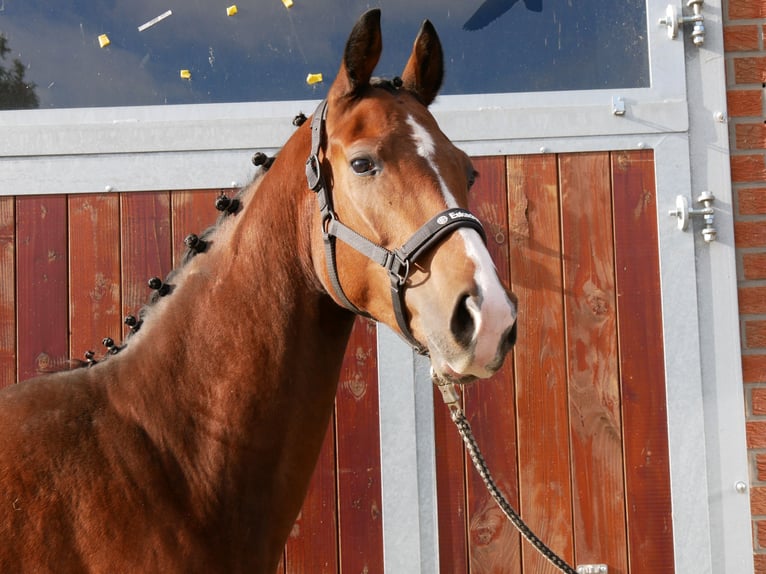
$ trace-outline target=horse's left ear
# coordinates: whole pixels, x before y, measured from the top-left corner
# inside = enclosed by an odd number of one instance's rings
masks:
[[[411,55],[402,74],[402,79],[404,87],[418,95],[426,106],[430,105],[436,97],[442,83],[444,67],[443,62],[443,53],[441,43],[434,27],[429,20],[425,20],[414,43]]]
[[[379,9],[372,9],[363,14],[355,25],[347,41],[344,53],[344,57],[338,74],[330,90],[330,95],[341,96],[357,93],[368,85],[374,69],[378,62],[382,49],[382,43],[380,23],[381,13]]]

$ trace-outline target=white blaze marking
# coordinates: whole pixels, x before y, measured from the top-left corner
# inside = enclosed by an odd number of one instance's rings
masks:
[[[415,143],[418,154],[426,160],[436,175],[448,208],[455,208],[459,207],[455,198],[449,190],[434,161],[435,144],[429,132],[422,126],[416,122],[412,116],[407,116],[407,123],[410,127],[412,131],[412,136]]]
[[[477,233],[468,233],[472,230],[459,230],[465,242],[467,255],[474,263],[476,267],[474,279],[480,288],[480,293],[484,296],[481,308],[477,310],[474,306],[468,306],[475,321],[475,336],[477,344],[474,350],[474,360],[481,367],[488,365],[494,361],[498,350],[499,338],[503,336],[506,330],[516,319],[515,311],[508,298],[506,293],[497,276],[495,266],[486,248]]]
[[[515,312],[497,276],[495,266],[478,232],[471,229],[460,229],[456,231],[464,241],[467,256],[475,265],[474,279],[483,297],[481,309],[476,308],[475,302],[471,302],[469,309],[475,321],[475,336],[479,344],[474,350],[474,359],[480,368],[494,361],[498,348],[499,338],[503,336],[505,329],[515,321]],[[418,154],[425,159],[437,177],[447,208],[459,208],[454,195],[450,191],[434,160],[435,150],[435,143],[429,132],[412,117],[408,116],[407,123],[410,127]]]

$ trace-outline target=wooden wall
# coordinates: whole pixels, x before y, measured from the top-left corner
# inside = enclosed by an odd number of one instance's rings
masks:
[[[513,355],[495,378],[465,389],[465,411],[499,485],[540,537],[573,564],[607,563],[611,574],[672,572],[673,556],[666,425],[653,157],[649,151],[476,158],[480,175],[472,197],[472,210],[484,221],[498,272],[520,299],[519,340]],[[147,278],[165,275],[175,264],[187,233],[201,231],[217,217],[212,203],[219,190],[33,197],[0,197],[0,387],[64,364],[99,346],[103,336],[122,339],[124,315],[135,312],[148,296]],[[382,551],[375,325],[359,320],[350,341],[338,390],[335,413],[307,500],[285,548],[283,572],[382,572]],[[435,396],[441,565],[444,573],[554,573],[502,517],[466,459],[459,438],[439,398]]]

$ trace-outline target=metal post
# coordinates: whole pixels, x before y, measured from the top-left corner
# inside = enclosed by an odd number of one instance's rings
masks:
[[[395,334],[385,326],[378,325],[378,360],[380,405],[379,409],[381,444],[381,476],[384,558],[384,571],[389,574],[435,574],[439,573],[433,402],[428,360],[418,356]]]

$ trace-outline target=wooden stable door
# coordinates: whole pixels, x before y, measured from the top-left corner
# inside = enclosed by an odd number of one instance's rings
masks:
[[[471,207],[485,223],[496,264],[519,299],[519,331],[513,357],[492,381],[476,383],[465,390],[465,411],[497,483],[535,532],[572,565],[606,564],[610,574],[673,572],[673,559],[662,334],[653,156],[651,151],[543,155],[476,159],[479,177]],[[465,455],[445,411],[437,406],[440,554],[441,572],[538,574],[557,571],[515,532],[495,505]]]
[[[465,388],[465,411],[498,484],[538,535],[572,564],[607,564],[610,574],[673,572],[673,556],[658,261],[654,160],[651,150],[480,158],[474,160],[480,176],[472,194],[472,210],[483,220],[499,274],[519,297],[519,339],[512,356],[494,379]],[[28,378],[40,371],[61,367],[89,349],[99,350],[102,337],[122,340],[125,314],[135,313],[150,294],[145,281],[153,275],[165,276],[179,258],[185,234],[202,231],[218,216],[212,203],[219,190],[142,193],[1,197],[0,206],[0,386]],[[371,322],[359,320],[352,335],[338,388],[336,410],[306,501],[286,547],[281,570],[286,573],[383,572],[376,332]],[[554,573],[502,516],[470,464],[439,396],[435,398],[436,417],[440,567],[443,573]]]

